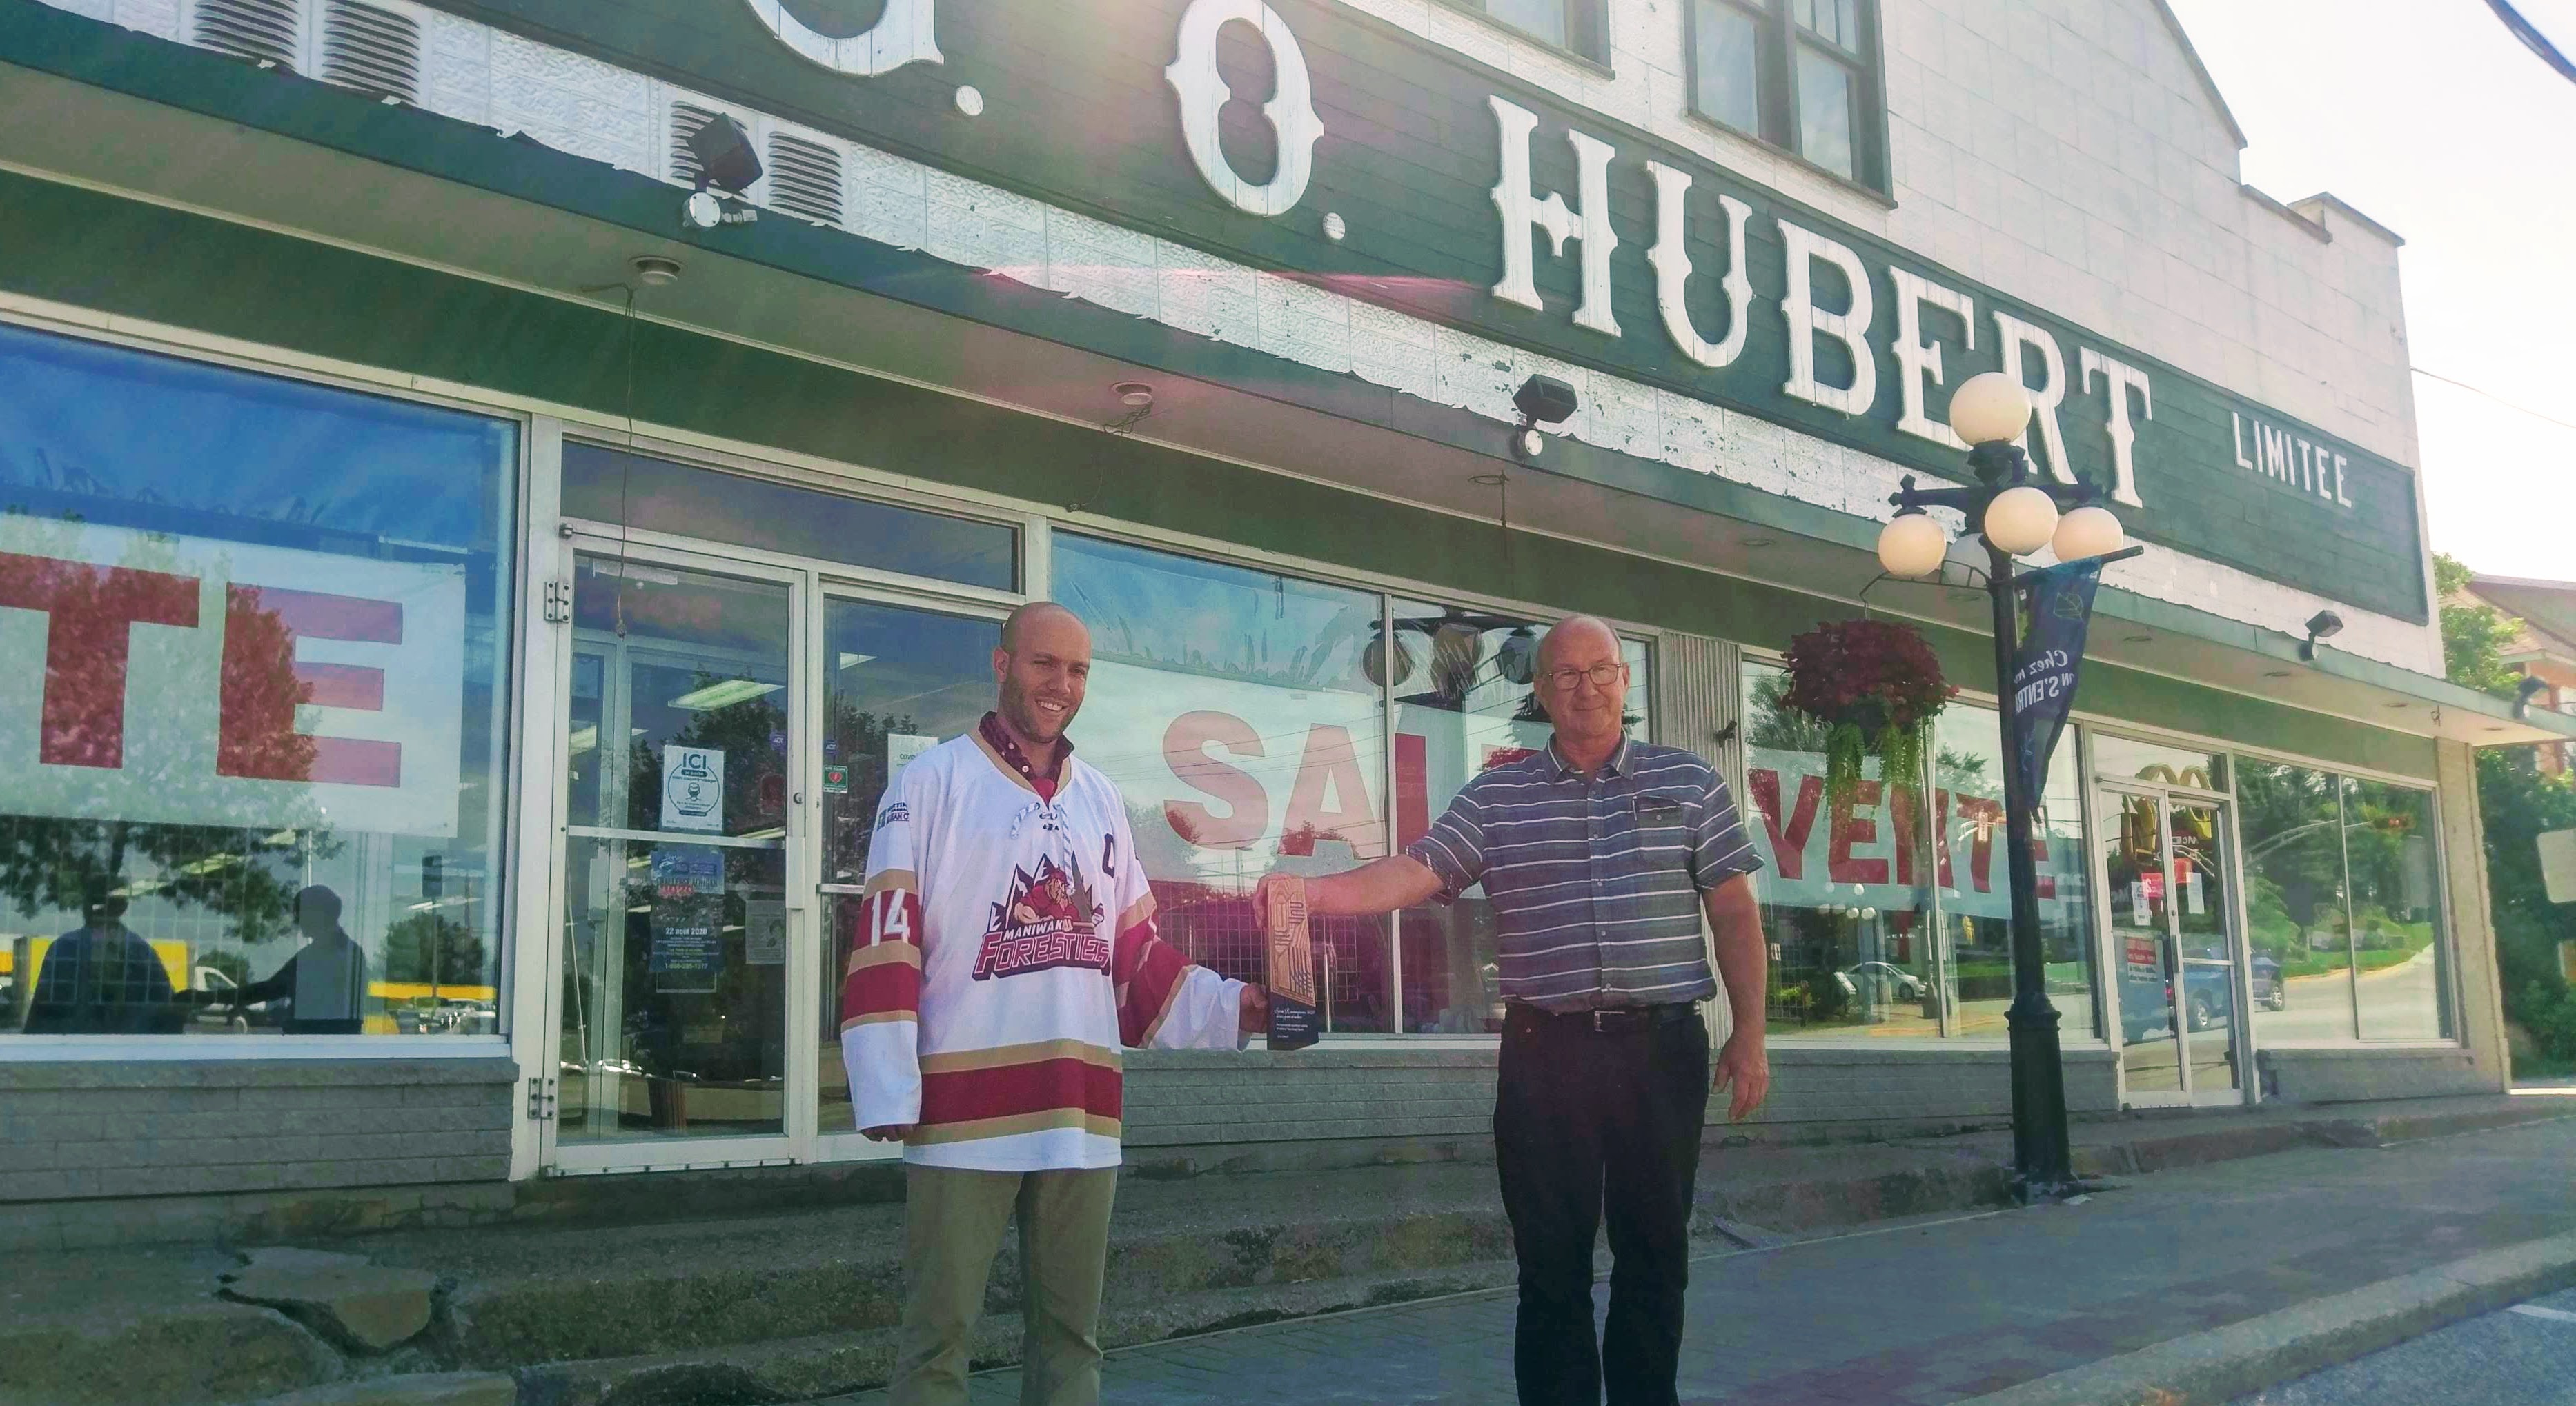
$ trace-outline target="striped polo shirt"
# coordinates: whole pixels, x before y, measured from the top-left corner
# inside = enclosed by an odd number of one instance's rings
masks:
[[[1592,778],[1569,766],[1552,741],[1545,751],[1483,771],[1463,788],[1430,829],[1404,852],[1435,871],[1447,902],[1481,881],[1496,913],[1501,995],[1552,1012],[1705,1000],[1717,991],[1702,936],[1701,894],[1761,867],[1725,783],[1705,760],[1683,749],[1625,741]]]

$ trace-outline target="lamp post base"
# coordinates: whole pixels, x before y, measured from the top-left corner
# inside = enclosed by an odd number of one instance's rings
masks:
[[[2059,1031],[2060,1013],[2043,995],[2026,989],[2018,994],[2008,1012],[2016,1172],[2012,1189],[2017,1202],[2027,1205],[2060,1200],[2083,1189],[2073,1174],[2067,1132]]]

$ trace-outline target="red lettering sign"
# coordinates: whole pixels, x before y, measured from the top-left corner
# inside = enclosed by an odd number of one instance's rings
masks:
[[[131,626],[143,623],[194,629],[198,624],[198,582],[192,578],[145,570],[96,566],[81,562],[0,552],[0,605],[45,613],[49,618],[38,760],[48,764],[118,769],[123,766],[124,714]]]
[[[1224,803],[1228,811],[1220,816],[1196,801],[1167,801],[1164,814],[1174,833],[1188,843],[1207,848],[1247,848],[1268,832],[1268,798],[1257,777],[1211,757],[1206,750],[1213,743],[1235,754],[1256,757],[1266,755],[1259,735],[1243,721],[1228,714],[1205,710],[1186,713],[1173,720],[1164,737],[1164,756],[1176,779]]]
[[[1747,786],[1766,831],[1781,879],[1789,882],[1802,878],[1805,847],[1810,835],[1823,791],[1822,777],[1810,775],[1800,778],[1795,809],[1784,828],[1781,817],[1780,773],[1774,769],[1750,769],[1747,775]]]
[[[400,603],[272,587],[228,585],[216,770],[226,776],[393,787],[401,785],[401,746],[395,742],[303,735],[294,728],[294,711],[298,703],[371,711],[384,709],[384,673],[372,667],[298,661],[295,647],[299,637],[399,645],[403,637]]]

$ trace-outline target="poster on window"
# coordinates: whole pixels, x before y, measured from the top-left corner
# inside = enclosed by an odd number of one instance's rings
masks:
[[[457,834],[467,601],[463,561],[388,561],[0,514],[0,661],[0,792],[10,813],[217,826],[311,828],[434,837]]]
[[[1919,909],[1929,888],[1939,887],[1943,911],[1959,916],[2004,918],[2010,914],[2009,862],[2003,801],[1964,788],[1936,787],[1929,806],[1930,839],[1916,833],[1926,820],[1923,808],[1866,776],[1842,805],[1828,799],[1824,757],[1816,752],[1748,748],[1743,820],[1765,870],[1756,882],[1764,902],[1793,907],[1873,907],[1895,912]],[[2081,845],[2070,838],[2043,836],[2033,842],[2042,921],[2072,921],[2083,894]]]

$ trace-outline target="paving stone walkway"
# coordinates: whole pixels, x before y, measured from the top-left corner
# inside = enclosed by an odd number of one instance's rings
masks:
[[[1703,1259],[1694,1266],[1680,1395],[1685,1403],[1851,1406],[1956,1402],[2040,1376],[2508,1244],[2576,1230],[2576,1121],[2562,1121],[2376,1149],[2306,1150],[2142,1177],[2079,1204],[1917,1222]],[[1102,1400],[1110,1406],[1160,1406],[1253,1399],[1329,1403],[1510,1403],[1511,1294],[1462,1296],[1139,1346],[1110,1354]],[[976,1406],[1018,1401],[1018,1373],[999,1370],[974,1379]],[[835,1398],[831,1406],[878,1406],[882,1392]]]

